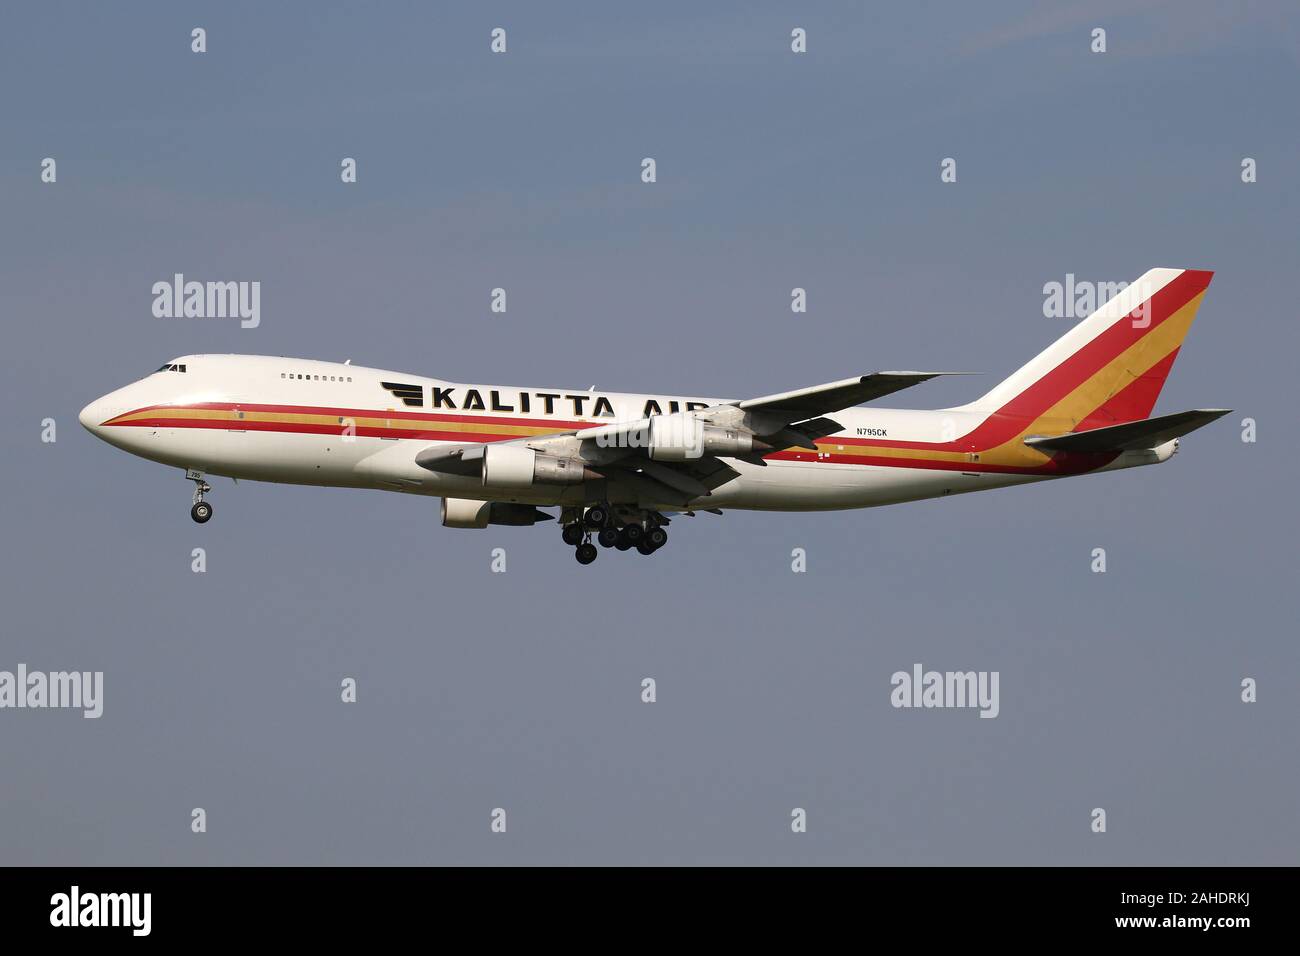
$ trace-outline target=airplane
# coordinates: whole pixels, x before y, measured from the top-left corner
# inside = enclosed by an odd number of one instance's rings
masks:
[[[1209,270],[1153,269],[1125,288],[982,397],[962,406],[933,410],[855,407],[951,372],[883,371],[746,400],[472,385],[334,362],[254,355],[189,355],[170,360],[153,373],[87,404],[78,419],[94,436],[137,456],[180,468],[195,485],[190,516],[200,524],[212,518],[207,475],[281,483],[389,490],[441,498],[441,523],[448,527],[526,526],[556,518],[541,508],[558,508],[563,539],[582,565],[595,561],[600,546],[649,555],[664,546],[671,517],[724,510],[809,511],[866,508],[1166,462],[1177,451],[1180,438],[1231,411],[1202,409],[1149,417],[1213,275]]]

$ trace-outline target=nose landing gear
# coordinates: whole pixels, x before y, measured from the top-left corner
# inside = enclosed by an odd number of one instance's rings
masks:
[[[193,503],[190,513],[193,520],[197,523],[205,523],[212,517],[213,509],[211,505],[204,500],[204,494],[212,490],[210,485],[204,480],[201,472],[190,470],[185,473],[187,478],[195,483],[195,489],[193,497]]]

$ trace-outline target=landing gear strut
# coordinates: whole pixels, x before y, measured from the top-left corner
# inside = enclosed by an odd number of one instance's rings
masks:
[[[591,541],[593,534],[597,532],[603,545],[606,540],[607,533],[613,533],[611,529],[606,527],[609,520],[609,512],[605,506],[595,504],[586,509],[585,513],[575,512],[563,529],[562,536],[565,543],[575,547],[575,558],[581,565],[587,565],[593,562],[599,554],[598,549]]]
[[[205,523],[212,517],[213,509],[211,505],[204,500],[204,495],[212,490],[210,485],[203,478],[202,473],[191,470],[186,473],[187,478],[195,483],[192,508],[190,513],[193,520],[197,523]]]
[[[596,503],[583,510],[576,508],[569,510],[564,516],[567,521],[563,533],[564,542],[575,547],[575,558],[583,565],[593,563],[599,552],[592,539],[603,548],[614,548],[620,551],[635,549],[643,555],[651,555],[666,543],[668,535],[663,526],[669,520],[658,512],[624,507],[615,508],[605,503]]]

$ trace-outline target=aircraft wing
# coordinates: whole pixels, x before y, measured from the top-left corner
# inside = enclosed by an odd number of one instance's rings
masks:
[[[658,462],[629,451],[607,464],[601,464],[595,474],[631,490],[637,498],[682,507],[694,499],[708,497],[714,489],[736,477],[739,473],[716,456],[707,456],[684,462]],[[416,465],[431,471],[470,477],[481,476],[485,444],[468,443],[435,446],[421,450],[415,457]],[[527,446],[543,453],[566,454],[575,452],[580,446],[575,443],[585,438],[585,433],[568,432],[507,440],[499,444]]]
[[[792,422],[862,404],[942,375],[969,374],[950,372],[882,371],[843,380],[743,401],[736,403],[742,410],[774,413],[785,416],[787,421]]]
[[[794,446],[814,448],[813,440],[842,430],[842,426],[831,419],[822,417],[823,413],[844,409],[870,401],[939,376],[970,374],[959,372],[886,371],[743,401],[730,402],[691,413],[707,422],[733,423],[744,413],[754,433],[766,439],[770,436],[786,443],[776,446],[782,448]],[[615,444],[631,433],[646,428],[648,419],[615,422],[568,433],[584,440]],[[799,422],[797,429],[781,428]]]
[[[644,458],[626,458],[610,466],[603,466],[600,470],[607,480],[631,488],[638,498],[683,508],[693,500],[709,497],[714,489],[736,478],[740,473],[719,458],[710,455],[688,462],[659,462]]]

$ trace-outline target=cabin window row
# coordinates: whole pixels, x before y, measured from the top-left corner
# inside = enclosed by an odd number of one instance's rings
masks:
[[[352,377],[313,374],[299,373],[285,373],[281,372],[281,379],[314,381],[343,382],[352,382]]]

